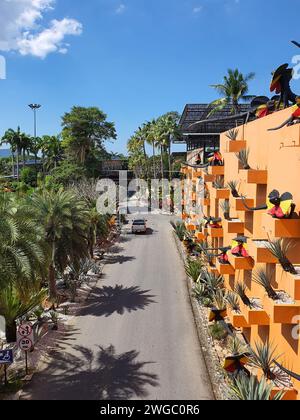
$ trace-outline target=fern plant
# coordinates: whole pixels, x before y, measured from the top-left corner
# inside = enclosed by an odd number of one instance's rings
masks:
[[[236,155],[241,165],[242,165],[243,169],[248,170],[252,168],[249,165],[249,160],[250,150],[248,149],[243,149],[238,153],[236,153]]]

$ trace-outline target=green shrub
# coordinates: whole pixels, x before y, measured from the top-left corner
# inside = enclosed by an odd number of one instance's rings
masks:
[[[214,340],[221,341],[227,338],[228,334],[228,332],[226,328],[225,327],[223,322],[217,322],[209,326],[209,333]]]

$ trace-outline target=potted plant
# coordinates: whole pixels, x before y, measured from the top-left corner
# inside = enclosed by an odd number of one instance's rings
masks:
[[[258,269],[257,271],[253,273],[253,281],[263,287],[268,295],[269,298],[273,300],[277,300],[278,296],[271,284],[271,280],[264,269]]]
[[[231,390],[235,399],[240,400],[251,401],[260,400],[264,401],[277,400],[282,400],[284,396],[284,392],[283,391],[276,393],[273,398],[272,395],[273,385],[268,383],[265,379],[259,380],[256,376],[252,376],[248,377],[245,373],[240,373],[234,380]]]
[[[224,217],[226,220],[230,220],[230,204],[229,200],[225,200],[220,202],[220,207],[223,213]]]
[[[230,180],[232,181],[229,181],[227,185],[228,187],[231,191],[232,196],[235,198],[240,198],[239,194],[237,190],[238,185],[238,181],[234,180]]]
[[[252,308],[252,304],[246,293],[247,289],[247,288],[243,283],[239,282],[236,283],[234,291],[240,298],[246,307]]]
[[[249,158],[250,150],[248,149],[243,149],[238,153],[236,153],[236,155],[241,165],[244,170],[250,170],[251,168],[249,164]]]
[[[232,141],[236,141],[239,133],[239,130],[234,128],[230,130],[226,133],[226,137],[230,140]]]
[[[272,255],[276,257],[284,270],[285,271],[292,274],[296,275],[298,273],[297,272],[294,266],[287,257],[287,254],[293,245],[291,241],[286,241],[283,239],[273,239],[275,240],[270,240],[266,245],[267,249],[272,253]]]
[[[241,313],[240,306],[239,297],[236,293],[229,291],[228,291],[225,297],[226,302],[233,312],[238,313],[238,314]]]

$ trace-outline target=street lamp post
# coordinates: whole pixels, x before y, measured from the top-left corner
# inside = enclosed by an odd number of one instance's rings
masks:
[[[32,110],[34,114],[34,138],[36,144],[36,142],[37,136],[37,110],[41,108],[41,105],[37,104],[29,104],[29,106]],[[36,145],[35,143],[35,147]]]

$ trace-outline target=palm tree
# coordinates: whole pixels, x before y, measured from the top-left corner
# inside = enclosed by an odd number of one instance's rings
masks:
[[[19,158],[22,152],[22,139],[25,135],[23,132],[22,134],[19,126],[16,131],[12,129],[7,130],[3,136],[1,140],[1,145],[4,144],[9,144],[11,148],[12,153],[13,157],[15,152],[16,154],[17,178],[19,180],[20,171],[19,164]]]
[[[59,136],[43,136],[41,149],[42,151],[42,158],[43,166],[44,170],[49,171],[56,168],[62,159],[63,155],[63,150],[61,140]]]
[[[178,127],[178,122],[180,117],[177,112],[171,112],[164,115],[158,119],[158,125],[160,126],[161,136],[161,144],[164,151],[167,150],[168,152],[168,161],[170,180],[172,177],[171,151],[172,138],[179,136]]]
[[[144,124],[143,128],[145,133],[145,137],[146,143],[152,146],[153,154],[152,152],[153,162],[153,174],[155,179],[157,178],[156,163],[156,148],[158,144],[156,136],[156,125],[157,121],[155,120],[150,121],[152,122],[148,122]]]
[[[230,105],[233,113],[237,114],[239,111],[239,100],[247,101],[255,97],[247,94],[249,89],[248,83],[255,78],[255,73],[252,72],[246,75],[241,74],[238,69],[233,70],[229,68],[228,75],[224,76],[224,80],[222,84],[216,84],[211,86],[219,92],[223,97],[212,102],[210,105],[214,107],[211,114],[217,111],[222,110],[225,106]]]
[[[55,302],[57,296],[56,281],[56,272],[63,272],[70,263],[88,257],[88,245],[89,211],[86,203],[71,191],[63,191],[61,190],[57,192],[45,190],[39,194],[37,193],[31,197],[31,205],[36,213],[36,222],[45,227],[45,235],[44,239],[48,247],[49,252],[48,277],[50,298]]]

